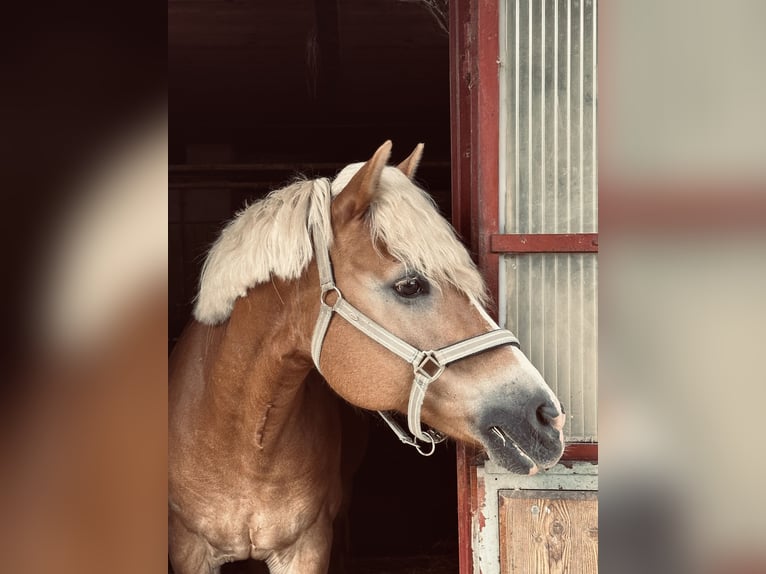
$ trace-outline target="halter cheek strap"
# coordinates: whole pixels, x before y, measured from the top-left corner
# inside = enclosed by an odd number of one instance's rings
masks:
[[[447,437],[434,430],[423,431],[420,419],[423,402],[429,385],[438,378],[449,364],[496,347],[509,344],[519,346],[519,340],[509,331],[498,328],[436,350],[426,351],[419,350],[390,332],[346,301],[335,283],[325,237],[319,226],[314,225],[311,230],[320,283],[320,309],[313,333],[311,351],[314,364],[320,372],[320,357],[323,344],[333,313],[337,313],[353,326],[378,343],[413,366],[413,380],[408,403],[407,422],[411,436],[404,431],[389,413],[378,411],[383,419],[403,443],[413,446],[424,456],[432,455],[436,445]]]

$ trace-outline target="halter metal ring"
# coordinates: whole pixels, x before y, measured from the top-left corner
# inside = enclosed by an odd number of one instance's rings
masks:
[[[321,304],[334,310],[336,310],[337,305],[343,300],[343,296],[340,290],[334,283],[332,283],[322,286],[322,290],[320,296]],[[327,297],[332,291],[336,294],[337,298],[332,304],[328,304]]]

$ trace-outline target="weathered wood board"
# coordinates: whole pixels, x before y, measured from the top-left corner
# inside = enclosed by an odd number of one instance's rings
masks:
[[[592,574],[598,572],[598,504],[596,492],[577,491],[501,490],[499,494],[500,548],[501,574]]]

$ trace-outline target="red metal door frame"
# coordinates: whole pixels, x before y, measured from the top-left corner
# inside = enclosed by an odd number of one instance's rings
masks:
[[[499,255],[489,249],[489,229],[496,233],[498,228],[498,115],[498,79],[496,65],[498,50],[498,13],[496,0],[452,0],[449,5],[450,13],[450,54],[452,169],[452,203],[453,222],[458,232],[468,244],[486,280],[491,293],[497,296]],[[471,543],[471,518],[477,509],[478,499],[475,467],[471,464],[477,454],[472,448],[459,444],[457,450],[457,486],[459,545],[459,570],[461,574],[472,574],[473,562]],[[488,37],[479,37],[478,30],[486,31]]]
[[[571,234],[515,235],[499,233],[499,81],[498,72],[499,50],[498,2],[494,0],[450,0],[450,61],[452,168],[452,203],[453,225],[469,246],[495,300],[498,294],[499,256],[506,253],[577,252],[598,252],[598,234]],[[461,574],[472,574],[471,520],[478,507],[475,459],[478,453],[474,449],[462,445],[457,450],[459,545]],[[598,461],[598,445],[581,443],[568,445],[564,458],[570,460]]]

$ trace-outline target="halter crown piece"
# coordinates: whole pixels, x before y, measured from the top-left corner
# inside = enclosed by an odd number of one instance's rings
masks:
[[[519,346],[519,340],[509,331],[498,328],[436,350],[424,351],[417,349],[390,332],[347,302],[335,283],[326,239],[320,226],[313,224],[311,230],[320,283],[320,308],[312,339],[312,358],[317,369],[321,374],[320,361],[322,346],[334,312],[339,315],[363,333],[412,365],[414,377],[408,404],[407,422],[411,436],[401,428],[388,412],[377,411],[402,443],[415,447],[423,456],[430,456],[435,450],[435,446],[447,437],[432,429],[423,431],[420,419],[422,405],[429,385],[438,378],[449,364],[499,346],[508,345]],[[331,190],[329,181],[323,180],[328,194],[331,201]]]

